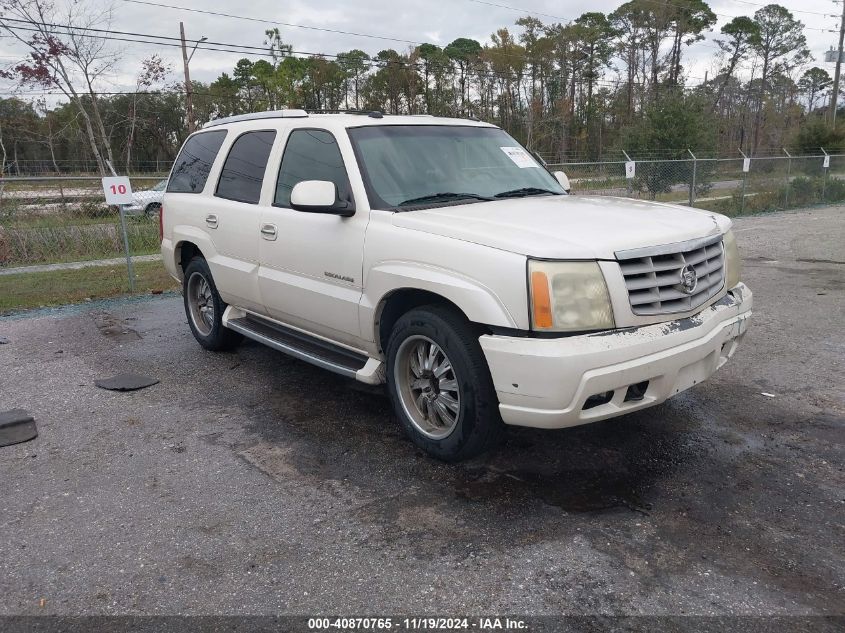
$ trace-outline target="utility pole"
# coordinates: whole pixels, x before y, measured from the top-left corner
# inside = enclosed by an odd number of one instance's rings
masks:
[[[192,89],[189,70],[189,60],[187,52],[184,24],[180,20],[180,32],[184,71],[186,98],[186,111],[188,134],[193,133],[194,129],[194,123],[192,97]]]
[[[843,52],[843,45],[845,42],[845,0],[842,0],[842,15],[840,21],[839,42],[837,51],[837,55],[831,101],[831,106],[832,110],[831,117],[832,126],[835,130],[837,113],[840,78],[840,74]]]

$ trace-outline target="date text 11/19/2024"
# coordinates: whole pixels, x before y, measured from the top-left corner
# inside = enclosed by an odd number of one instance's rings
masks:
[[[405,618],[375,617],[325,617],[321,618],[308,618],[308,629],[312,631],[326,630],[331,631],[369,631],[414,630],[441,631],[454,630],[478,630],[482,631],[505,630],[528,630],[528,625],[524,620],[516,618],[488,617],[480,617],[473,619],[462,617],[455,618],[435,617],[411,617]]]

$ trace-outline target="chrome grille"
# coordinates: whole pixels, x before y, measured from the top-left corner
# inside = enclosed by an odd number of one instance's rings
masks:
[[[637,315],[656,315],[690,311],[702,305],[720,291],[724,283],[724,257],[722,235],[657,247],[630,250],[616,253],[627,288],[632,312]],[[691,293],[683,287],[682,276],[685,266],[690,266],[696,271],[697,283]]]

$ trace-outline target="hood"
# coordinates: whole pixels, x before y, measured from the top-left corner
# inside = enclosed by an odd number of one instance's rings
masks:
[[[728,218],[719,214],[673,205],[624,198],[570,195],[517,198],[395,213],[392,222],[396,226],[445,236],[529,256],[553,259],[615,259],[615,251],[679,242],[724,232],[732,225]]]

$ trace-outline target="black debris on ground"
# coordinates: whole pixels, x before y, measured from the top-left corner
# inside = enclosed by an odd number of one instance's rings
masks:
[[[38,435],[36,425],[33,417],[26,411],[22,409],[13,409],[4,412],[0,412],[0,447],[7,446],[24,442],[34,439]]]
[[[94,380],[94,384],[103,389],[118,391],[133,391],[152,386],[160,382],[158,379],[131,373],[122,373],[110,378]]]

